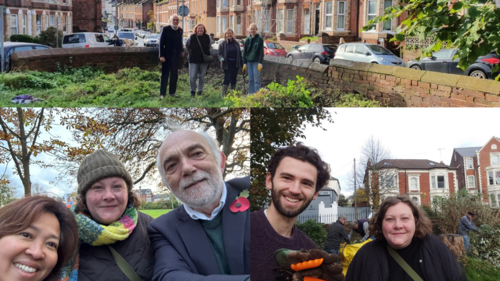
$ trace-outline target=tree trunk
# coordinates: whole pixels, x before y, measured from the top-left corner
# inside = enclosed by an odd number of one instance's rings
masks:
[[[465,250],[463,236],[456,234],[444,234],[439,236],[444,243],[445,243],[455,256],[456,258],[460,258],[465,256]]]

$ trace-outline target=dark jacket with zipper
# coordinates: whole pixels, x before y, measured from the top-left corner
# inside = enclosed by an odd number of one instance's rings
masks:
[[[203,57],[203,53],[206,55],[210,55],[211,41],[209,35],[205,34],[201,36],[197,36],[196,34],[192,34],[188,39],[186,43],[186,47],[189,53],[189,63],[193,63],[198,64],[205,63]],[[197,39],[197,37],[201,43],[199,44]],[[201,44],[202,48],[200,48],[200,44]]]
[[[222,63],[222,69],[226,70],[227,68],[228,70],[227,60],[228,62],[228,56],[227,52],[228,50],[228,46],[230,45],[236,48],[236,67],[241,69],[242,65],[242,55],[239,43],[233,38],[231,42],[227,41],[229,40],[224,40],[220,45],[218,50],[219,54],[219,58],[224,58],[224,60]]]
[[[467,279],[463,270],[453,254],[440,238],[431,234],[427,234],[422,240],[422,248],[414,254],[419,255],[420,264],[420,269],[424,274],[424,280],[429,281],[466,281]],[[388,264],[388,252],[386,248],[386,241],[385,240],[376,240],[368,243],[361,247],[354,257],[347,271],[346,281],[362,281],[366,280],[375,281],[385,281],[389,279],[390,271]]]
[[[332,224],[328,227],[327,236],[325,243],[325,248],[331,250],[335,250],[339,251],[340,247],[341,240],[343,237],[347,244],[350,244],[350,240],[346,232],[343,224],[338,220],[336,222]]]
[[[244,47],[243,60],[244,65],[248,62],[257,62],[262,64],[263,63],[264,53],[264,41],[262,37],[258,34],[256,34],[253,38],[249,34],[245,41]]]
[[[110,245],[114,249],[126,260],[143,281],[148,281],[152,279],[154,266],[154,258],[151,249],[151,245],[147,231],[147,227],[154,219],[150,216],[138,211],[138,220],[137,225],[128,238]],[[81,243],[79,251],[80,257],[78,275],[78,281],[106,281],[110,280],[117,281],[130,281],[117,265],[107,245],[99,246],[92,246],[85,243]]]

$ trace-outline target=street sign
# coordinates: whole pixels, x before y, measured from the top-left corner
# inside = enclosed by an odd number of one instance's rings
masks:
[[[183,17],[187,16],[189,13],[189,8],[187,6],[183,5],[179,6],[178,10],[178,14]]]

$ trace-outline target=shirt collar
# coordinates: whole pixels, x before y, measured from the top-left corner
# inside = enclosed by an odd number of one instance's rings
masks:
[[[206,215],[191,208],[185,204],[184,203],[184,207],[187,213],[193,220],[197,220],[199,219],[203,220],[207,220],[209,221],[214,219],[220,212],[224,206],[225,204],[227,193],[225,182],[223,182],[223,189],[219,204],[213,211],[211,215],[211,217],[207,217]]]

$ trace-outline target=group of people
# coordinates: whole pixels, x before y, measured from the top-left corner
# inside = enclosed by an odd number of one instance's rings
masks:
[[[214,139],[204,132],[178,130],[167,136],[158,151],[157,166],[163,183],[183,205],[155,219],[137,210],[141,201],[132,190],[134,183],[130,174],[116,156],[105,150],[98,150],[85,157],[78,170],[77,202],[68,209],[64,204],[46,196],[33,196],[20,199],[0,208],[0,281],[83,280],[129,280],[133,281],[148,280],[249,280],[250,266],[250,209],[235,211],[230,207],[235,199],[242,194],[249,193],[250,177],[236,178],[224,183],[223,176],[225,157]]]
[[[184,60],[187,56],[189,60],[189,77],[191,97],[200,96],[203,94],[206,73],[213,59],[211,52],[212,40],[208,34],[205,26],[201,23],[195,26],[193,33],[188,38],[185,44],[188,53],[184,53],[183,38],[183,31],[179,24],[180,20],[178,15],[174,15],[170,17],[170,24],[163,28],[160,35],[159,58],[162,63],[162,71],[160,93],[160,98],[165,98],[168,84],[168,92],[171,97],[180,97],[176,95],[178,78],[178,71],[184,64]],[[249,35],[245,41],[243,52],[241,50],[233,30],[229,28],[224,31],[224,41],[218,46],[218,55],[221,66],[224,71],[224,80],[220,96],[225,97],[229,88],[234,91],[237,81],[237,76],[240,70],[244,73],[248,73],[249,82],[248,85],[248,93],[251,94],[258,92],[261,87],[260,71],[262,70],[262,66],[264,55],[264,39],[257,33],[258,29],[256,24],[252,23],[249,27]]]

